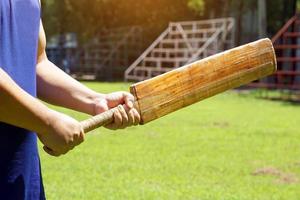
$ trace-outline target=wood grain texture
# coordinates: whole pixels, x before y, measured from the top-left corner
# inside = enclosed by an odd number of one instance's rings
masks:
[[[104,126],[113,122],[114,118],[114,112],[120,108],[118,107],[116,107],[107,111],[92,117],[81,122],[81,126],[85,133],[87,133],[93,130],[102,126]]]
[[[142,121],[141,124],[144,124],[168,114],[179,109],[187,106],[212,96],[227,90],[240,86],[269,75],[276,71],[276,58],[272,43],[269,39],[263,39],[258,41],[223,52],[169,72],[148,80],[132,85],[130,89],[137,101],[136,106],[140,112]]]

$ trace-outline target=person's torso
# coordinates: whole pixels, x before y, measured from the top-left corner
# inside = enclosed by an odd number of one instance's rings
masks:
[[[40,24],[40,9],[39,0],[0,0],[0,66],[20,87],[33,96],[36,96],[36,66],[39,28]],[[29,131],[2,123],[0,123],[0,199],[44,199],[44,193],[40,174],[39,159],[37,147],[37,141],[36,134]]]

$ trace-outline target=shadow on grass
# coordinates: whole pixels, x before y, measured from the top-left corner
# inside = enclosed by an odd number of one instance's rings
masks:
[[[291,106],[289,105],[295,106],[299,106],[300,104],[300,93],[297,91],[286,90],[278,91],[273,90],[273,91],[264,90],[258,89],[237,89],[239,90],[235,90],[241,98],[242,97],[253,97],[257,99],[273,101],[282,103],[282,105],[286,105]]]

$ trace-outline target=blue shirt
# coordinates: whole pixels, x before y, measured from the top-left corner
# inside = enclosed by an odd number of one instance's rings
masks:
[[[38,45],[38,38],[40,22],[40,9],[39,0],[0,0],[0,67],[9,74],[12,79],[23,89],[33,96],[36,96],[36,65]],[[39,158],[37,146],[37,138],[36,134],[26,130],[2,123],[0,123],[0,199],[19,199],[32,200],[45,199],[44,191],[42,183]]]

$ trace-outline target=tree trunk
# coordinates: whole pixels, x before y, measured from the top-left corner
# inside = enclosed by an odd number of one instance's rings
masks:
[[[240,45],[242,41],[241,42],[242,36],[241,38],[242,34],[242,19],[244,7],[244,1],[239,1],[238,6],[238,8],[237,13],[238,11],[237,18],[237,27],[236,32],[237,30],[236,34],[237,38],[237,44]]]
[[[298,12],[298,8],[299,10],[297,3],[298,5],[297,1],[298,3],[298,0],[293,0],[293,5],[292,3],[293,6],[294,14],[297,14]]]
[[[258,0],[258,30],[259,38],[262,38],[267,37],[267,13],[266,4],[266,0]]]
[[[229,7],[230,1],[224,1],[224,6],[222,12],[222,17],[226,17],[224,18],[229,17]]]

